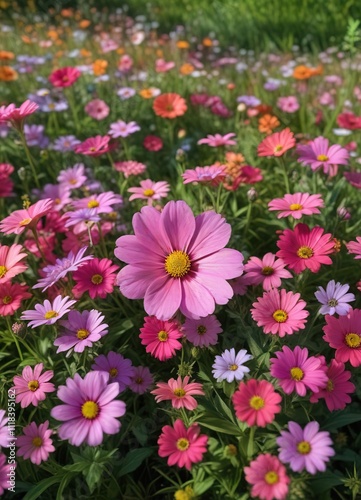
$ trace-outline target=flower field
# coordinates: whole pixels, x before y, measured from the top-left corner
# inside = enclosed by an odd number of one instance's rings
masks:
[[[361,127],[360,56],[355,48],[359,33],[351,22],[344,43],[306,54],[295,44],[289,52],[247,50],[219,42],[215,33],[202,37],[180,25],[164,35],[154,23],[114,9],[112,13],[94,9],[86,17],[71,7],[26,17],[19,13],[1,27],[4,42],[0,57],[0,497],[19,499],[114,499],[237,500],[358,499],[361,494],[361,374],[361,154],[358,143]]]

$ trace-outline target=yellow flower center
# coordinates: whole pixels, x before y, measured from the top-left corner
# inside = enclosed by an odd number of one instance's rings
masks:
[[[187,450],[189,448],[189,444],[190,444],[188,439],[184,438],[180,438],[179,440],[178,438],[176,445],[178,449],[178,450],[183,451]]]
[[[28,225],[32,220],[31,218],[26,218],[22,220],[19,224],[19,226],[22,226],[20,227]]]
[[[87,204],[88,208],[95,208],[99,207],[99,202],[96,200],[90,200]]]
[[[311,447],[310,443],[306,441],[302,441],[297,444],[297,450],[300,454],[305,455],[310,453],[312,448]]]
[[[206,333],[207,330],[205,326],[201,325],[200,324],[197,328],[197,333],[202,336]]]
[[[156,192],[152,189],[146,189],[143,191],[143,195],[149,197],[153,196],[155,193]]]
[[[85,339],[89,336],[90,332],[88,330],[84,329],[79,329],[76,334],[77,338],[81,340]]]
[[[97,285],[102,283],[103,279],[103,278],[100,274],[96,274],[92,276],[91,281],[92,283]]]
[[[168,333],[165,331],[160,331],[158,334],[158,339],[160,342],[164,342],[168,340]]]
[[[59,315],[58,312],[57,312],[53,310],[50,310],[46,312],[44,316],[45,319],[50,319],[58,316]]]
[[[180,397],[180,398],[185,396],[186,395],[186,391],[184,389],[180,388],[176,389],[173,392],[176,397]]]
[[[303,259],[307,259],[313,256],[313,249],[307,246],[301,246],[297,251],[297,256]]]
[[[6,274],[8,270],[5,266],[0,266],[0,278],[3,278]]]
[[[359,347],[361,343],[361,339],[359,335],[356,333],[347,333],[345,337],[345,342],[347,346],[353,348],[357,348]]]
[[[180,278],[186,275],[190,271],[191,267],[191,262],[187,254],[183,251],[178,250],[174,251],[168,255],[165,261],[165,269],[168,274],[174,278]]]
[[[317,160],[321,162],[324,162],[329,160],[329,157],[325,155],[322,154],[317,156]]]
[[[93,401],[87,401],[82,405],[81,409],[82,415],[87,419],[91,420],[95,419],[99,412],[99,407],[97,403]]]
[[[274,152],[280,152],[283,148],[283,146],[279,144],[280,145],[278,145],[274,148]]]
[[[264,479],[266,483],[271,485],[275,484],[279,481],[279,477],[277,473],[274,471],[270,471],[265,474]]]
[[[293,380],[299,381],[303,379],[304,374],[303,370],[298,367],[293,367],[292,369],[291,367],[290,373]]]
[[[334,388],[334,385],[331,379],[329,379],[326,386],[326,390],[329,392],[332,392]]]
[[[261,272],[262,274],[263,275],[268,276],[273,274],[274,270],[273,268],[269,266],[264,266],[266,267],[263,267]]]
[[[2,301],[4,305],[7,305],[12,302],[12,297],[8,295],[7,295],[3,297]]]
[[[276,322],[280,323],[284,323],[288,319],[288,315],[286,311],[279,309],[274,312],[272,316]]]
[[[59,198],[57,198],[53,201],[55,201],[55,204],[60,204],[61,203],[61,199]]]
[[[39,447],[43,444],[43,441],[41,437],[37,436],[38,437],[33,438],[32,443],[34,446]]]
[[[290,208],[291,211],[295,211],[303,209],[303,206],[299,204],[295,203],[293,204],[291,204],[289,208]]]
[[[113,378],[117,376],[118,372],[119,371],[115,368],[111,368],[109,371],[110,377]]]
[[[231,371],[236,371],[238,369],[238,365],[236,364],[232,364],[228,366],[228,369]]]
[[[35,392],[39,387],[39,382],[37,380],[33,380],[28,382],[28,389],[33,392]]]
[[[263,408],[265,404],[265,400],[259,396],[255,395],[249,400],[249,404],[251,408],[255,410],[259,410]]]

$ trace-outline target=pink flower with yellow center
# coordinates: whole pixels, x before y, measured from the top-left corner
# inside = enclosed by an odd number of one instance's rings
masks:
[[[54,384],[48,381],[53,377],[53,371],[49,370],[41,374],[44,365],[41,363],[36,365],[33,370],[30,366],[25,366],[21,376],[15,376],[13,380],[16,399],[16,403],[20,403],[20,407],[25,408],[31,404],[38,407],[38,403],[46,399],[46,393],[55,391],[55,387]]]

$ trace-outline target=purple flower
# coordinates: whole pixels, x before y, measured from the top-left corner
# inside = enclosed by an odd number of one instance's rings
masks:
[[[95,358],[95,364],[92,365],[92,369],[96,371],[106,372],[110,377],[109,381],[111,382],[116,381],[119,385],[119,392],[122,392],[125,388],[129,386],[132,381],[132,378],[134,374],[134,369],[130,360],[115,352],[111,351],[106,355],[101,355]]]
[[[69,227],[75,225],[79,223],[83,223],[89,227],[95,223],[100,221],[100,217],[97,213],[97,210],[94,208],[83,208],[72,212],[68,212],[63,216],[67,219],[65,223],[65,227]]]
[[[61,295],[57,295],[52,304],[49,300],[45,300],[43,304],[35,304],[35,310],[28,310],[24,311],[20,319],[23,320],[31,320],[28,325],[34,328],[38,326],[45,325],[50,325],[55,323],[59,319],[63,316],[70,311],[71,306],[77,302],[74,300],[69,300],[69,297],[67,296],[63,298]]]
[[[216,378],[218,382],[225,380],[230,383],[234,380],[242,380],[245,374],[251,370],[242,364],[252,359],[252,356],[248,354],[246,350],[242,349],[236,355],[234,347],[232,349],[224,351],[221,356],[216,356],[214,364],[212,366],[213,370],[212,371],[214,377]]]
[[[43,189],[41,196],[40,194],[40,199],[49,199],[53,200],[53,209],[60,212],[64,207],[72,202],[70,195],[70,191],[69,187],[63,184],[46,184]]]
[[[319,471],[326,471],[326,464],[331,456],[335,455],[335,450],[331,447],[332,443],[329,432],[323,431],[319,433],[319,425],[316,421],[309,422],[303,430],[300,425],[295,422],[291,421],[288,424],[289,431],[281,431],[281,436],[276,439],[279,446],[279,459],[284,463],[288,463],[294,472],[301,472],[305,469],[311,474],[315,474]]]
[[[61,352],[68,351],[67,356],[69,356],[73,347],[75,352],[82,353],[86,347],[91,347],[93,343],[99,340],[108,333],[108,325],[102,322],[106,318],[101,313],[93,309],[92,310],[80,312],[74,310],[69,312],[68,319],[59,323],[64,329],[60,336],[54,341],[54,345],[58,347],[57,353]]]
[[[133,375],[130,382],[129,387],[133,392],[140,394],[144,394],[149,388],[153,382],[153,378],[151,373],[148,367],[142,366],[133,367]]]
[[[218,334],[223,331],[220,323],[217,319],[215,315],[210,315],[206,317],[196,320],[188,318],[185,321],[183,325],[183,331],[186,337],[193,345],[203,347],[207,347],[210,345],[216,345],[218,338]]]
[[[250,95],[244,95],[237,97],[237,103],[243,103],[247,106],[252,107],[254,107],[262,103],[261,102],[257,97]]]
[[[136,93],[135,89],[134,89],[130,87],[123,87],[117,91],[117,95],[119,96],[121,100],[126,100],[134,96]]]
[[[114,434],[118,433],[121,425],[117,418],[123,416],[125,413],[126,406],[124,402],[115,400],[119,393],[119,387],[118,383],[112,383],[108,385],[109,375],[97,371],[89,372],[83,379],[76,373],[74,379],[68,378],[65,386],[60,386],[57,393],[58,398],[65,403],[55,407],[51,410],[51,416],[56,419],[65,422],[59,427],[58,432],[60,439],[67,439],[73,446],[80,446],[84,441],[90,446],[97,446],[101,444],[103,440],[103,434]]]
[[[140,130],[139,126],[136,122],[132,121],[128,123],[125,122],[121,120],[118,121],[110,125],[110,130],[108,131],[108,135],[112,136],[114,138],[122,137],[124,138]]]
[[[76,137],[72,135],[68,135],[66,136],[61,136],[56,139],[54,143],[52,148],[56,151],[63,152],[74,151],[76,146],[80,144],[82,142],[76,138]]]
[[[87,178],[84,174],[84,164],[78,163],[71,167],[65,170],[61,170],[59,175],[57,179],[60,184],[65,185],[69,189],[75,189],[80,187],[86,182]]]
[[[44,125],[30,125],[24,124],[24,133],[27,145],[31,147],[36,146],[43,149],[47,147],[49,143],[48,137],[44,136]]]
[[[335,280],[331,280],[326,286],[326,290],[321,287],[318,287],[318,291],[314,292],[317,299],[322,305],[320,309],[320,314],[325,315],[327,314],[332,315],[337,314],[341,316],[347,315],[351,307],[348,303],[355,300],[355,295],[351,293],[347,293],[350,287],[348,284],[343,285],[339,282],[335,283]]]

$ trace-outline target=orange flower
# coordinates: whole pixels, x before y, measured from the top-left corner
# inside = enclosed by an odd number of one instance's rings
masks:
[[[188,49],[190,45],[187,41],[183,40],[180,40],[176,42],[176,46],[180,49]]]
[[[73,13],[73,10],[70,8],[66,8],[68,9],[62,9],[61,11],[61,15],[66,18],[68,18],[72,17]]]
[[[79,28],[84,29],[88,27],[92,23],[88,20],[84,19],[79,22]]]
[[[31,38],[25,35],[22,35],[21,38],[24,43],[31,44],[32,42]]]
[[[157,89],[151,88],[146,88],[141,90],[140,89],[139,94],[140,96],[145,99],[149,99],[155,96],[157,93],[158,92]]]
[[[238,177],[241,172],[242,168],[243,163],[244,164],[245,160],[244,156],[240,153],[230,152],[226,152],[226,170],[227,176],[231,178],[232,182]]]
[[[308,67],[304,65],[298,65],[300,66],[296,66],[293,72],[293,76],[295,79],[304,80],[311,78],[312,76],[321,75],[323,72],[323,67],[320,65],[315,68]]]
[[[108,65],[108,62],[105,60],[101,59],[97,59],[93,64],[93,71],[95,76],[98,76],[103,75],[106,73],[106,69]]]
[[[117,54],[122,55],[125,53],[125,49],[120,47],[120,49],[119,47],[116,51]]]
[[[9,60],[14,59],[14,53],[9,51],[1,50],[0,51],[0,60]]]
[[[207,37],[202,40],[202,44],[206,47],[212,47],[213,45],[213,40]]]
[[[236,86],[234,83],[231,82],[227,84],[227,89],[230,90],[234,90]]]
[[[185,100],[179,94],[175,93],[167,93],[160,95],[154,100],[153,105],[153,109],[156,115],[163,118],[167,118],[172,119],[181,116],[185,113],[187,109],[187,105]]]
[[[280,124],[279,120],[276,117],[269,114],[265,114],[265,115],[261,117],[258,121],[258,130],[262,133],[271,134],[275,128],[277,128]]]
[[[159,58],[163,58],[164,55],[163,50],[159,49],[157,49],[156,52],[156,56]],[[150,52],[151,54],[151,51]]]
[[[83,57],[89,57],[91,56],[91,52],[90,51],[83,48],[84,49],[80,49],[80,55]]]
[[[194,70],[194,66],[192,64],[188,63],[184,63],[180,68],[179,70],[182,75],[186,75],[191,74]]]
[[[0,81],[13,81],[18,79],[18,74],[12,67],[8,66],[0,66]]]
[[[47,37],[53,40],[59,39],[58,38],[58,34],[56,30],[52,29],[49,29],[47,33]]]

